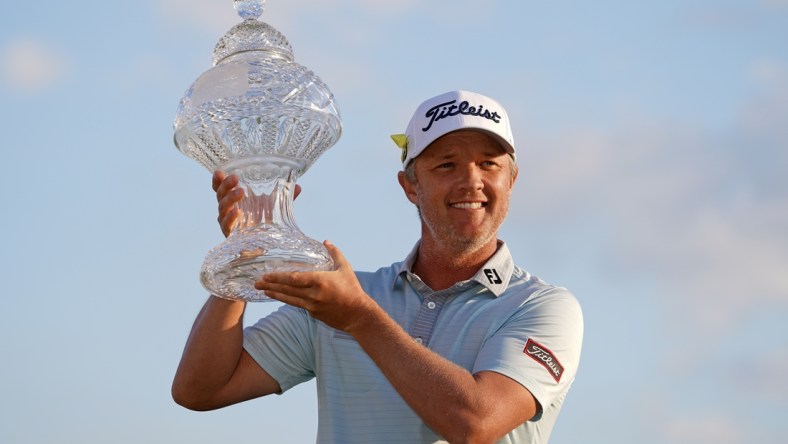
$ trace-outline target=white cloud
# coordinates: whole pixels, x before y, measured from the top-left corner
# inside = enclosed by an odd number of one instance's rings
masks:
[[[321,0],[303,0],[295,2],[285,0],[267,1],[260,20],[268,23],[281,31],[306,32],[307,30],[294,30],[295,26],[300,24],[312,27],[322,27],[321,23],[314,20],[319,19],[334,33],[343,33],[360,36],[361,41],[375,37],[375,24],[387,17],[399,17],[420,7],[425,13],[429,13],[418,0],[381,0],[372,2],[367,0],[344,0],[333,2]],[[221,35],[240,20],[230,1],[202,0],[155,0],[155,11],[167,22],[179,26]],[[430,8],[433,14],[441,13],[440,18],[447,19],[451,16],[467,14],[468,8],[461,4],[457,0],[448,11],[440,8]]]
[[[391,0],[370,2],[362,0],[349,0],[337,2],[327,2],[323,0],[306,0],[295,2],[283,0],[266,2],[260,20],[267,22],[279,29],[288,28],[290,24],[306,17],[320,16],[327,20],[346,21],[337,29],[352,29],[366,23],[361,17],[368,15],[384,16],[390,14],[396,14],[408,11],[417,4],[416,0]],[[155,4],[156,11],[165,20],[196,29],[200,29],[215,33],[223,33],[241,20],[230,1],[202,0],[157,0]]]
[[[141,88],[148,88],[152,86],[170,86],[169,82],[175,78],[175,69],[171,60],[154,53],[134,55],[125,64],[117,66],[113,75],[117,78],[117,89],[127,92],[137,90]]]
[[[221,35],[241,20],[235,11],[230,1],[202,0],[156,0],[155,5],[155,10],[166,23],[197,30],[201,30],[213,34]]]
[[[2,75],[2,81],[6,88],[27,93],[36,92],[54,86],[68,74],[71,68],[71,62],[64,53],[53,46],[34,38],[18,38],[7,43],[3,49],[0,58],[0,68]]]
[[[762,58],[753,61],[748,68],[749,78],[755,90],[755,96],[742,110],[740,116],[741,123],[747,130],[756,135],[778,136],[774,139],[784,145],[788,140],[788,125],[784,125],[788,114],[788,61],[771,58]]]
[[[670,239],[674,246],[663,251],[666,255],[657,259],[663,270],[668,271],[666,278],[677,279],[672,298],[679,318],[696,324],[692,327],[705,332],[705,336],[714,335],[722,331],[729,331],[734,325],[739,324],[753,311],[788,303],[788,239],[783,231],[788,224],[788,212],[781,202],[756,202],[748,199],[727,209],[715,208],[702,208],[687,218],[685,230],[676,230]]]
[[[418,0],[378,0],[373,2],[366,0],[346,0],[334,2],[327,2],[324,0],[304,0],[297,2],[280,1],[268,2],[278,8],[280,3],[282,4],[281,9],[292,15],[302,14],[306,11],[323,11],[327,12],[336,11],[353,11],[356,13],[346,18],[350,20],[356,21],[359,14],[369,14],[378,16],[382,16],[407,12],[415,7],[419,4]],[[335,14],[338,16],[343,14]]]
[[[776,88],[784,90],[788,85],[785,81],[788,81],[788,62],[780,59],[772,58],[760,58],[751,62],[748,69],[750,78],[757,83]],[[786,4],[788,4],[788,0],[786,0]]]
[[[739,423],[731,418],[710,416],[694,416],[674,420],[666,423],[663,431],[667,442],[675,444],[735,444],[744,442],[748,442],[742,432],[735,427]]]
[[[729,371],[727,384],[732,387],[737,385],[742,386],[746,391],[757,395],[757,401],[763,403],[770,403],[779,408],[788,408],[788,384],[785,384],[785,378],[788,373],[788,344],[783,344],[770,350],[766,353],[740,362]]]

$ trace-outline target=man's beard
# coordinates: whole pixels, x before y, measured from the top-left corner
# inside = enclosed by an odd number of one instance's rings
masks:
[[[477,236],[472,236],[462,235],[446,224],[436,223],[429,222],[438,218],[425,218],[421,208],[417,205],[417,211],[423,227],[428,230],[434,240],[441,243],[441,245],[450,249],[450,251],[458,255],[464,255],[478,251],[485,246],[492,240],[497,239],[497,232],[505,217],[508,211],[508,207],[503,211],[500,220],[492,220],[491,229],[484,232]]]

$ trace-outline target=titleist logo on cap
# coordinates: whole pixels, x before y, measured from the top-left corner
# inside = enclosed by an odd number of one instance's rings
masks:
[[[431,119],[426,127],[421,129],[424,133],[432,127],[433,123],[445,118],[458,115],[459,114],[477,116],[491,120],[496,123],[500,123],[501,116],[497,112],[484,109],[483,105],[473,106],[467,101],[462,101],[459,105],[455,105],[456,99],[451,101],[439,104],[431,108],[425,113],[425,117]]]
[[[506,110],[496,101],[480,94],[467,91],[450,91],[422,102],[412,116],[406,128],[405,134],[396,134],[391,136],[399,148],[403,150],[401,158],[404,168],[436,140],[444,135],[454,131],[463,130],[482,131],[493,137],[508,154],[515,160],[515,149],[508,116]]]

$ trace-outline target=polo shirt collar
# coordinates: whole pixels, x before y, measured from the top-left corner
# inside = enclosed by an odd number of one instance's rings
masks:
[[[501,295],[507,288],[514,269],[514,263],[507,246],[504,241],[498,240],[498,248],[494,254],[477,272],[470,280],[475,281],[485,287],[497,297]],[[397,276],[400,277],[405,273],[412,273],[412,267],[416,259],[420,244],[419,240],[413,248],[404,261],[400,262],[397,271]]]

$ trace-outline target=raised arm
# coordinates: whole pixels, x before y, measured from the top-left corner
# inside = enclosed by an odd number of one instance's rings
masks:
[[[260,367],[243,349],[243,315],[246,303],[242,301],[232,301],[210,296],[195,320],[172,384],[172,397],[179,404],[192,410],[210,410],[280,391],[278,383]],[[213,175],[213,185],[219,204],[219,222],[224,234],[229,235],[236,223],[239,213],[236,204],[243,196],[243,190],[237,187],[238,181],[235,176],[225,177],[224,173],[218,172]]]

